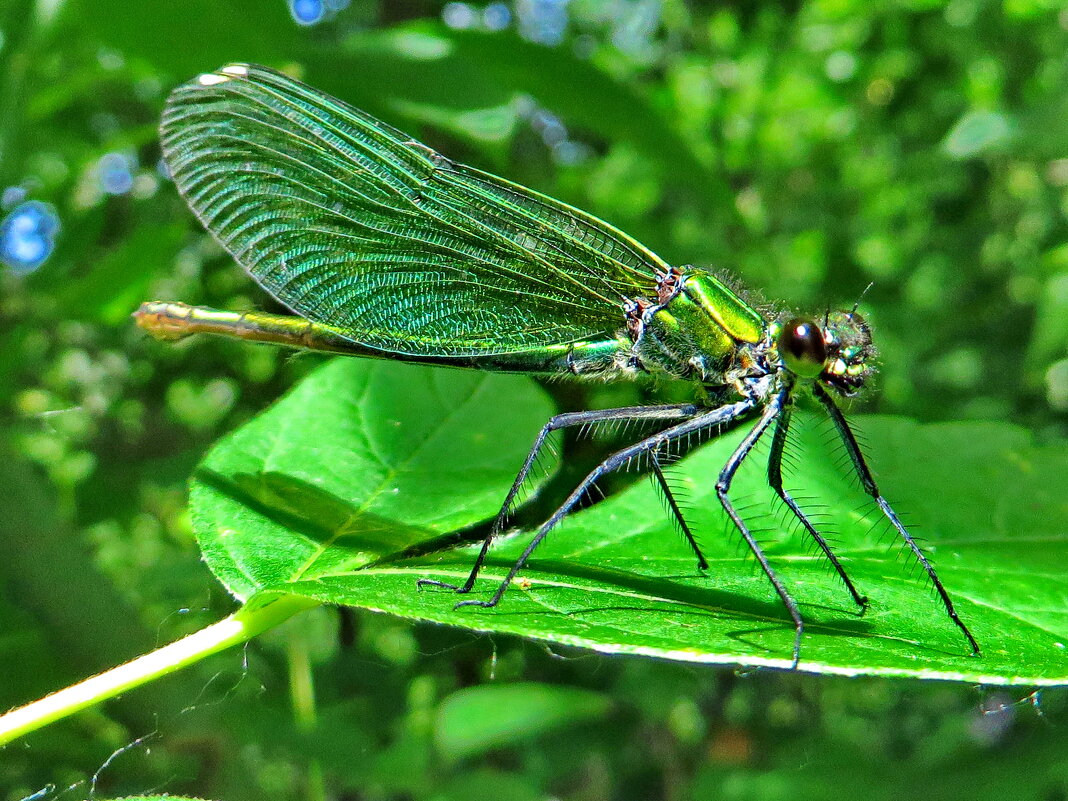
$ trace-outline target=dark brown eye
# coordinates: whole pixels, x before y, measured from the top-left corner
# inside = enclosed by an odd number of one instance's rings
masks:
[[[823,370],[827,355],[826,347],[821,328],[813,321],[796,317],[785,324],[778,338],[778,351],[787,369],[799,377],[808,378],[818,377]]]

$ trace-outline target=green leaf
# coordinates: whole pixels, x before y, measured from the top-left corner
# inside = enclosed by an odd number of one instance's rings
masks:
[[[101,255],[85,276],[69,283],[56,293],[63,314],[76,319],[93,319],[108,325],[127,324],[131,308],[135,307],[139,299],[146,295],[149,284],[163,265],[168,264],[188,232],[188,226],[183,223],[160,226],[144,226],[135,229],[128,238]]]
[[[473,768],[457,773],[440,788],[440,797],[445,801],[468,801],[472,799],[492,798],[496,801],[543,801],[545,794],[530,778],[520,774],[511,774],[492,769],[482,768]]]
[[[441,24],[418,21],[380,31],[361,32],[348,37],[342,54],[332,54],[329,61],[308,60],[309,81],[363,107],[378,110],[386,93],[392,109],[435,124],[447,121],[445,127],[456,132],[457,112],[496,108],[499,125],[502,111],[511,108],[518,94],[529,95],[571,124],[613,142],[628,142],[647,160],[662,167],[667,179],[690,185],[721,199],[733,195],[721,176],[647,97],[565,48],[549,48],[523,40],[513,33],[450,30]],[[476,139],[487,138],[481,124],[472,129]],[[337,69],[340,58],[346,69]]]
[[[222,441],[202,463],[191,488],[192,515],[207,564],[233,594],[245,601],[258,590],[286,588],[288,582],[351,574],[364,566],[496,515],[534,436],[551,413],[551,402],[531,381],[516,377],[420,368],[388,362],[338,359],[322,367],[273,408]]]
[[[300,47],[306,35],[289,15],[286,2],[258,5],[256,24],[250,24],[246,9],[239,4],[220,3],[209,0],[189,0],[180,4],[161,4],[152,10],[150,35],[146,33],[143,10],[121,0],[69,0],[64,9],[80,31],[91,30],[96,37],[123,54],[136,57],[180,77],[190,76],[232,61],[238,57],[251,61],[267,61]]]
[[[484,631],[511,633],[613,653],[641,654],[702,663],[788,667],[793,630],[772,589],[717,507],[712,480],[744,432],[722,436],[675,467],[669,475],[711,566],[704,576],[647,481],[567,519],[540,547],[497,609],[452,608],[458,597],[447,590],[415,591],[416,578],[462,582],[473,561],[477,545],[401,560],[403,550],[493,514],[549,405],[525,379],[340,360],[324,368],[273,409],[227,439],[208,457],[192,491],[194,522],[210,567],[241,599],[266,589]],[[1000,423],[923,424],[874,416],[857,420],[885,493],[924,542],[949,592],[983,648],[982,658],[969,657],[966,643],[864,495],[844,477],[822,419],[801,413],[785,482],[819,522],[872,606],[859,617],[843,587],[792,526],[783,527],[764,477],[766,444],[746,463],[732,492],[807,620],[800,669],[814,672],[939,678],[996,684],[1068,684],[1068,485],[1065,442],[1036,445],[1024,429]],[[498,542],[471,598],[487,598],[529,540],[530,533],[517,533]]]
[[[473,756],[494,748],[511,744],[571,725],[605,717],[612,709],[612,700],[603,694],[583,689],[522,682],[507,684],[495,684],[465,688],[450,695],[439,709],[434,728],[435,744],[446,757],[456,759]]]

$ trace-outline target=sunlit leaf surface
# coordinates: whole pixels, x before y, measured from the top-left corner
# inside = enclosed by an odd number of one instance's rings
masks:
[[[702,575],[647,481],[571,517],[547,539],[497,609],[452,609],[457,597],[446,590],[415,590],[420,576],[462,582],[474,557],[474,546],[435,552],[412,560],[397,559],[401,552],[492,516],[540,423],[551,413],[543,395],[526,379],[340,359],[319,370],[276,406],[219,444],[200,469],[192,493],[194,521],[206,559],[220,580],[242,600],[260,591],[279,591],[477,630],[510,633],[607,652],[746,666],[788,666],[793,629],[770,588],[717,508],[712,480],[741,432],[707,445],[674,468],[670,476],[712,567]],[[901,419],[869,417],[857,421],[885,491],[925,541],[942,578],[984,651],[975,659],[905,555],[839,468],[832,442],[816,418],[803,415],[787,484],[813,510],[872,606],[859,617],[843,587],[774,505],[764,484],[762,452],[757,452],[737,483],[737,497],[807,619],[801,669],[820,672],[945,678],[988,683],[1068,683],[1068,508],[1064,445],[1039,446],[1018,427],[989,423],[921,425]],[[496,546],[473,597],[487,597],[530,536],[518,532]]]

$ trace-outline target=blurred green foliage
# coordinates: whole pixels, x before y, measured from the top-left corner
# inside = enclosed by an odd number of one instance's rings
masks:
[[[687,4],[674,0],[534,0],[478,5],[353,0],[314,25],[298,25],[285,0],[140,4],[103,0],[6,0],[0,4],[0,187],[4,192],[0,285],[0,707],[20,703],[220,617],[231,605],[200,563],[185,514],[185,479],[212,441],[268,404],[319,360],[226,342],[163,347],[135,332],[125,315],[149,296],[237,308],[270,304],[198,227],[159,168],[155,126],[168,87],[231,60],[254,60],[291,70],[460,158],[574,203],[627,230],[669,261],[726,268],[769,299],[808,310],[862,299],[880,342],[883,371],[866,407],[930,420],[1021,419],[1045,437],[1062,437],[1068,420],[1068,15],[1050,0],[924,0]],[[1065,696],[988,693],[972,688],[725,672],[546,650],[509,638],[486,639],[373,615],[321,611],[230,657],[221,657],[0,751],[0,800],[17,799],[51,785],[73,797],[162,789],[230,800],[267,798],[822,798],[834,791],[876,797],[1066,798]],[[537,696],[556,709],[521,731],[524,712],[490,704],[492,739],[451,761],[440,743],[461,741],[467,687],[490,679],[558,685],[604,701],[577,706],[565,692]],[[627,402],[633,388],[553,386],[561,407]],[[10,220],[27,203],[49,203],[59,228],[24,230]],[[39,267],[12,257],[55,246]],[[288,700],[315,684],[314,709]]]

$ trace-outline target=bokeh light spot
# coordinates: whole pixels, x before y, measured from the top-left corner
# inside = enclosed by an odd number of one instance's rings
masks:
[[[290,0],[290,11],[293,18],[299,25],[308,26],[314,25],[320,22],[325,15],[326,9],[322,0]]]
[[[0,259],[15,273],[24,274],[36,271],[48,258],[54,249],[55,237],[59,227],[57,215],[52,205],[38,201],[26,201],[10,212],[0,224]]]

